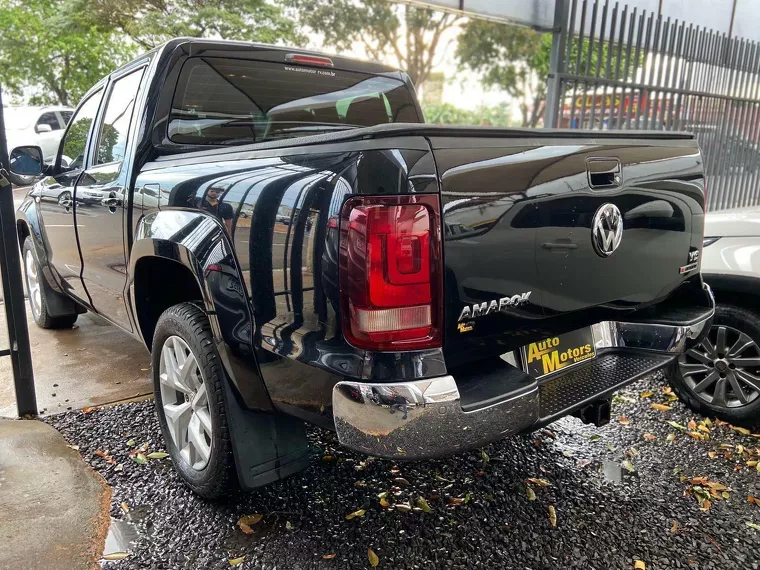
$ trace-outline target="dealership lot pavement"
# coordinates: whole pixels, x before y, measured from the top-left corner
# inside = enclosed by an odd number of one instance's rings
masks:
[[[104,563],[110,568],[228,568],[242,557],[239,568],[369,568],[368,548],[374,551],[382,568],[629,569],[640,559],[648,569],[760,569],[760,506],[747,498],[760,496],[760,438],[695,416],[664,392],[662,379],[655,377],[638,382],[615,399],[612,424],[597,430],[570,418],[537,433],[513,438],[445,460],[404,463],[370,459],[341,449],[332,433],[310,428],[314,454],[309,470],[254,493],[237,495],[224,504],[205,503],[184,489],[167,459],[147,459],[147,464],[136,463],[129,453],[161,451],[163,445],[150,401],[111,406],[87,413],[76,411],[48,418],[112,486],[111,516],[131,524],[138,534],[125,559]],[[235,524],[242,515],[263,515],[247,535]],[[669,411],[652,408],[651,403],[669,406]]]

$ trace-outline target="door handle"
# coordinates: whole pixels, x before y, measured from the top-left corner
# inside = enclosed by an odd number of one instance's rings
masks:
[[[117,193],[111,192],[108,197],[102,199],[101,201],[102,205],[108,207],[111,213],[115,213],[117,206],[121,205],[122,201],[121,197],[115,194]]]
[[[586,159],[586,167],[589,186],[593,189],[598,188],[604,188],[617,187],[622,184],[622,172],[620,160],[618,158],[602,157],[590,157]]]

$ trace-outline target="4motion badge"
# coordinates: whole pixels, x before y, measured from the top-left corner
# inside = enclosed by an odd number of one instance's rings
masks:
[[[511,307],[516,307],[528,303],[532,291],[528,291],[511,297],[504,297],[500,299],[464,307],[459,317],[458,322],[487,315],[496,312],[505,312]],[[460,332],[464,332],[460,328]]]

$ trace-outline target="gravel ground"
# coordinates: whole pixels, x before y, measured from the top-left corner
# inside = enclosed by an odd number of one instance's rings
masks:
[[[333,433],[313,428],[308,433],[314,449],[311,466],[305,472],[255,492],[233,496],[224,504],[207,504],[183,488],[168,459],[151,459],[140,465],[129,457],[130,450],[144,445],[147,452],[164,449],[152,402],[118,405],[84,413],[77,411],[47,418],[113,486],[112,517],[138,521],[139,538],[126,559],[102,564],[119,569],[230,568],[230,559],[245,557],[241,569],[369,568],[368,548],[378,555],[380,568],[614,569],[632,569],[639,559],[648,569],[760,569],[760,525],[760,505],[748,501],[749,496],[760,496],[760,474],[753,462],[760,459],[760,437],[744,434],[716,421],[697,427],[704,420],[664,393],[662,380],[654,376],[632,386],[615,397],[612,424],[598,429],[568,418],[534,434],[516,437],[444,460],[402,463],[368,459],[340,448]],[[240,516],[262,514],[252,534],[244,534],[236,524]],[[388,509],[381,505],[377,495],[387,492]],[[663,411],[650,407],[653,402],[673,407]],[[360,509],[366,513],[347,521],[346,516]],[[532,493],[526,489],[526,478],[543,480],[529,484]],[[106,450],[113,463],[95,453]],[[687,432],[706,435],[710,439],[696,439]],[[552,507],[556,515],[556,527],[549,518]],[[126,515],[121,508],[122,501],[132,510]]]

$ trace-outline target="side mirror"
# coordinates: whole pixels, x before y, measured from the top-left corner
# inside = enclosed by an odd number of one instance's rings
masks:
[[[36,124],[35,131],[39,134],[51,132],[52,132],[52,128],[49,124],[41,123],[37,125]]]
[[[14,148],[10,154],[10,167],[11,173],[21,176],[39,176],[43,174],[45,167],[41,148],[38,146],[23,146]]]

